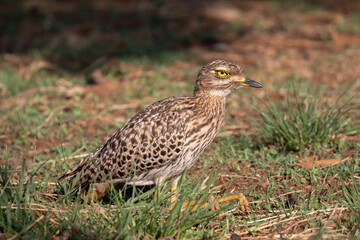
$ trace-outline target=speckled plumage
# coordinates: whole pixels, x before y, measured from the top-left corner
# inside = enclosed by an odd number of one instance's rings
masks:
[[[201,69],[197,78],[193,95],[186,97],[172,97],[156,102],[134,116],[109,139],[65,173],[60,179],[72,179],[80,173],[79,185],[90,183],[101,183],[108,182],[111,178],[113,184],[125,183],[139,185],[148,185],[161,183],[165,179],[177,178],[185,169],[190,168],[198,159],[201,154],[211,143],[216,136],[223,122],[225,111],[225,104],[226,96],[232,91],[243,86],[262,87],[260,83],[244,78],[242,68],[232,62],[217,60],[206,65]],[[229,74],[223,78],[218,75],[219,70]]]

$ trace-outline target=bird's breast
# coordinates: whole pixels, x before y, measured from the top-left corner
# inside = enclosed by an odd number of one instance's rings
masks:
[[[188,129],[190,129],[187,134],[184,149],[182,156],[183,158],[181,162],[181,168],[185,169],[185,168],[189,169],[198,159],[205,149],[212,143],[214,139],[217,135],[223,123],[225,112],[221,109],[217,110],[209,111],[209,114],[204,117],[199,117],[194,119]]]

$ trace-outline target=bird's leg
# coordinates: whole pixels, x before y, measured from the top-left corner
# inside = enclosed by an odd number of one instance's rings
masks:
[[[171,197],[170,199],[171,205],[168,210],[168,211],[172,210],[175,205],[175,203],[177,199],[177,185],[180,178],[181,177],[176,177],[171,183]]]
[[[177,185],[180,177],[178,177],[174,179],[171,184],[171,198],[170,200],[173,205],[176,201],[177,199]]]
[[[203,203],[201,206],[200,204],[200,208],[204,208],[211,204],[211,206],[210,208],[212,211],[220,208],[219,205],[214,196],[211,196],[209,202]],[[191,211],[195,211],[199,206],[198,202],[197,200],[193,200],[195,201],[185,202],[183,205],[181,209],[181,211],[185,211],[185,210],[189,205],[193,207],[192,208]]]
[[[170,200],[171,204],[168,210],[167,211],[169,212],[174,208],[176,200],[177,200],[177,185],[180,178],[180,177],[181,176],[177,177],[171,182],[171,196]]]

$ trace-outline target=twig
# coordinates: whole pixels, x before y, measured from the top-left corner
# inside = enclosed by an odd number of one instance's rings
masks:
[[[51,218],[49,218],[49,221],[53,223],[53,224],[60,225],[60,223],[55,220]]]
[[[56,182],[47,182],[48,185],[52,186],[56,186]],[[10,185],[14,187],[19,185],[21,183],[13,183]],[[33,181],[34,184],[42,183],[45,181]],[[24,184],[28,184],[28,180],[27,180],[22,183]]]
[[[38,126],[32,130],[28,131],[25,135],[27,135],[31,134],[31,133],[36,131],[40,129],[48,123],[54,114],[54,112],[50,112],[49,116],[43,121],[45,122],[43,122]]]
[[[82,151],[84,148],[85,150],[85,146],[83,146],[77,150],[70,155],[71,156],[75,155]]]
[[[10,205],[12,206],[0,206],[0,209],[9,209],[7,208],[14,209],[29,210],[35,211],[48,212],[48,211],[55,212],[56,212],[56,209],[52,209],[36,208],[29,208],[21,206],[19,207],[15,204]]]
[[[10,238],[8,239],[11,240],[12,240],[18,237],[19,236],[24,232],[28,231],[36,224],[42,220],[45,216],[43,215],[42,214],[39,218],[30,225],[23,231],[17,234]]]
[[[201,189],[203,190],[207,187],[205,183],[208,181],[209,177],[208,175],[204,180],[201,185]]]
[[[226,177],[241,178],[245,178],[258,180],[260,178],[256,177],[248,176],[240,175],[234,174],[236,175],[222,174],[218,176],[221,177]]]
[[[9,183],[11,178],[12,178],[15,173],[16,172],[12,172],[11,176],[10,176],[5,184],[5,185],[2,189],[1,193],[0,194],[0,198],[2,196],[6,188]]]
[[[289,227],[282,231],[282,233],[286,233],[285,234],[291,229],[295,226],[307,221],[309,221],[309,219],[308,218],[301,220],[296,222],[296,223],[293,224]]]
[[[71,212],[72,209],[68,210],[68,209],[63,210],[59,208],[48,208],[44,205],[34,203],[29,207],[25,207],[24,205],[26,204],[20,204],[20,206],[16,205],[18,204],[13,204],[6,206],[0,206],[0,209],[16,209],[27,210],[45,212]],[[108,214],[109,210],[110,209],[116,209],[119,207],[115,205],[110,205],[109,208],[99,207],[99,211],[107,212]],[[139,206],[129,207],[124,208],[124,210],[135,209],[143,208],[147,206],[144,205],[143,206]],[[89,210],[87,209],[82,209],[78,211],[81,212],[79,213],[85,214],[89,212]],[[92,207],[91,210],[94,210],[94,207]]]
[[[295,216],[294,215],[298,213],[298,211],[294,211],[292,214],[294,217],[292,217],[279,221],[274,221],[270,223],[263,224],[258,227],[258,226],[253,227],[246,231],[239,233],[236,234],[238,235],[244,235],[248,233],[249,231],[260,230],[268,228],[277,224],[283,223],[286,222],[302,217],[306,216],[320,213],[329,214],[329,212],[331,212],[330,214],[333,214],[333,211],[336,210],[348,210],[348,208],[344,207],[340,208],[334,207],[336,208],[331,208],[318,210],[303,214],[304,215]],[[260,219],[259,221],[255,221],[247,223],[247,224],[252,223],[262,222],[267,219]],[[287,216],[286,214],[283,214],[276,217],[281,218],[283,218]],[[276,220],[278,219],[273,219]]]

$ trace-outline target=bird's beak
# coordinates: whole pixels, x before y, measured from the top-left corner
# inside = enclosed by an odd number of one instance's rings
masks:
[[[240,84],[247,87],[262,88],[263,88],[262,84],[259,83],[253,80],[243,77],[235,80],[233,81],[237,82],[240,82]]]

